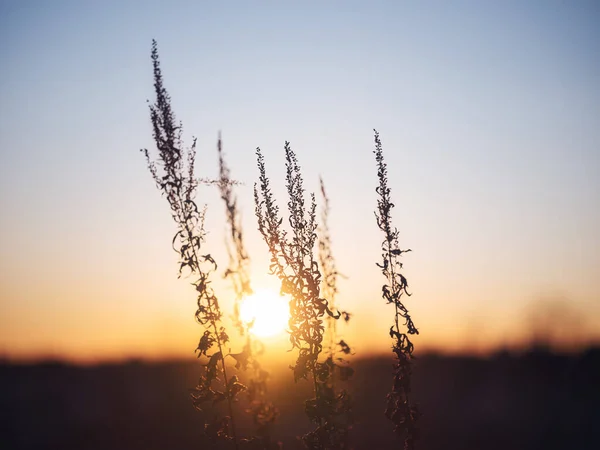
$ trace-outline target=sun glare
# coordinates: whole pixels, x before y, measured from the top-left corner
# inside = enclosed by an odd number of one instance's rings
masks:
[[[288,323],[289,315],[287,300],[283,297],[278,295],[272,291],[264,290],[255,293],[245,298],[240,305],[240,312],[241,320],[248,324],[254,321],[251,330],[252,333],[260,337],[270,337],[282,333],[285,329]]]

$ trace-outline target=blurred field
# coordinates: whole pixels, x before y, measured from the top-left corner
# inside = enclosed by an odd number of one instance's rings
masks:
[[[540,350],[515,355],[500,353],[488,358],[424,355],[418,358],[414,378],[414,395],[423,413],[420,449],[599,449],[600,442],[600,348],[595,348],[576,355],[560,355]],[[198,364],[192,361],[155,363],[131,362],[127,364],[78,367],[54,363],[31,365],[0,364],[0,427],[2,431],[2,449],[198,449],[197,441],[202,415],[191,407],[187,389],[195,385]],[[348,387],[354,394],[356,423],[352,433],[354,448],[375,450],[402,447],[391,431],[390,423],[383,416],[384,398],[389,386],[391,361],[383,359],[354,360],[356,374]],[[308,429],[308,423],[300,406],[310,391],[310,383],[302,382],[294,385],[290,371],[283,367],[271,368],[270,392],[281,413],[275,436],[284,442],[286,449],[302,448],[294,438]]]

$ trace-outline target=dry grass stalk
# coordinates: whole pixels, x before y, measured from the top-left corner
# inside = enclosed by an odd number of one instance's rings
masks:
[[[152,41],[152,57],[156,101],[150,107],[153,136],[158,152],[158,158],[155,162],[147,149],[143,149],[149,169],[157,186],[169,203],[172,216],[178,228],[172,242],[173,247],[180,257],[179,276],[185,274],[193,279],[192,284],[198,293],[196,319],[205,329],[197,347],[198,357],[206,360],[198,385],[191,394],[194,406],[199,409],[201,405],[208,402],[214,405],[223,401],[227,403],[229,416],[213,419],[205,423],[203,438],[205,446],[213,446],[220,442],[230,442],[238,449],[238,442],[232,404],[238,393],[246,388],[238,382],[237,376],[228,377],[223,354],[224,344],[230,341],[225,329],[221,324],[222,313],[216,296],[210,285],[210,276],[218,267],[210,254],[203,254],[202,248],[206,235],[204,227],[205,210],[198,208],[195,200],[198,183],[194,175],[196,151],[196,139],[187,150],[182,142],[182,126],[176,122],[171,106],[171,100],[163,84],[156,41]]]
[[[158,152],[157,161],[151,159],[149,150],[143,149],[150,172],[158,188],[167,199],[177,228],[172,244],[180,257],[179,274],[189,276],[198,294],[195,318],[205,329],[196,349],[203,369],[198,385],[192,392],[193,405],[198,409],[207,402],[214,406],[226,401],[229,415],[212,419],[204,424],[202,447],[226,446],[271,449],[270,428],[278,412],[264,400],[267,374],[259,365],[254,340],[239,316],[239,305],[243,297],[252,293],[249,272],[249,258],[245,248],[233,182],[225,161],[220,137],[218,145],[220,173],[217,183],[226,208],[228,231],[227,247],[231,261],[225,274],[232,282],[236,296],[233,321],[247,341],[242,352],[228,355],[236,360],[236,368],[253,367],[254,373],[249,388],[239,383],[237,376],[228,377],[224,357],[224,346],[230,339],[221,323],[222,313],[209,279],[218,266],[210,254],[203,254],[205,208],[198,208],[195,198],[199,181],[194,177],[196,140],[186,149],[182,141],[182,126],[176,122],[169,96],[163,84],[156,42],[152,43],[152,55],[156,100],[150,107],[153,136]],[[345,391],[336,392],[336,379],[345,380],[354,372],[338,354],[350,354],[350,347],[337,337],[336,320],[342,315],[347,322],[351,315],[346,312],[334,312],[338,273],[331,249],[331,239],[328,226],[329,202],[322,179],[321,187],[324,203],[320,233],[318,263],[313,250],[317,241],[316,199],[313,193],[307,206],[300,168],[295,154],[287,141],[285,146],[288,219],[291,234],[286,230],[267,177],[264,158],[259,148],[256,152],[260,177],[254,188],[255,211],[259,229],[271,253],[270,271],[280,279],[282,294],[290,296],[289,334],[292,347],[298,350],[298,357],[292,369],[295,381],[312,378],[315,396],[305,402],[305,413],[317,427],[303,436],[304,445],[311,450],[347,449],[352,400]],[[376,216],[378,227],[383,233],[381,270],[387,281],[382,288],[382,297],[395,308],[394,323],[390,328],[390,336],[394,339],[393,352],[396,356],[392,391],[388,394],[385,414],[394,424],[394,431],[403,437],[405,450],[413,450],[417,436],[418,409],[410,401],[410,380],[414,346],[408,337],[418,332],[402,299],[404,294],[410,296],[400,257],[411,250],[400,250],[398,242],[399,231],[391,224],[391,202],[387,171],[379,135],[375,129],[375,153],[379,180]],[[243,390],[248,391],[258,436],[250,439],[237,439],[232,403]],[[327,320],[327,344],[325,331],[324,320]]]
[[[412,360],[414,347],[408,335],[419,334],[402,299],[403,294],[412,295],[407,291],[408,285],[406,278],[400,273],[403,267],[400,257],[411,249],[401,250],[398,241],[399,233],[398,229],[392,226],[391,209],[395,206],[391,201],[387,169],[378,132],[374,129],[375,153],[378,171],[379,185],[376,190],[379,196],[375,213],[378,227],[384,233],[384,239],[382,243],[382,264],[377,263],[386,279],[386,283],[382,288],[382,296],[389,303],[393,303],[395,308],[394,325],[390,326],[389,336],[394,339],[393,350],[396,357],[392,390],[387,397],[386,417],[394,423],[394,431],[404,439],[404,450],[413,450],[418,433],[416,423],[420,413],[415,405],[410,403]],[[404,321],[401,328],[401,320]]]
[[[267,382],[269,374],[260,364],[260,356],[263,351],[263,346],[251,333],[252,324],[248,324],[242,321],[240,315],[240,305],[245,297],[253,294],[249,273],[250,259],[244,243],[244,237],[237,200],[234,190],[235,183],[232,179],[222,147],[222,140],[220,134],[217,148],[219,160],[219,176],[218,185],[221,197],[225,205],[227,232],[226,246],[229,256],[229,266],[226,270],[224,276],[231,280],[235,295],[233,321],[240,334],[245,340],[245,345],[241,354],[230,355],[237,360],[237,367],[251,368],[251,374],[248,381],[247,393],[250,404],[248,411],[252,416],[256,430],[255,447],[265,449],[275,448],[271,440],[271,428],[280,413],[272,404],[266,400]]]
[[[321,221],[318,228],[319,265],[323,275],[321,284],[323,297],[327,299],[332,310],[337,309],[347,325],[350,321],[351,313],[339,310],[336,300],[338,289],[337,285],[338,277],[344,277],[338,270],[332,249],[331,233],[329,228],[330,202],[322,177],[319,178],[322,201],[321,214]],[[335,395],[337,381],[347,382],[354,372],[345,358],[353,352],[347,342],[338,336],[337,325],[338,318],[328,315],[326,332],[327,350],[328,355],[325,363],[332,369],[328,381],[329,387]],[[350,429],[352,421],[351,412],[349,408],[344,417],[347,431]],[[341,392],[347,400],[351,402],[351,396],[343,389]],[[348,432],[345,436],[344,448],[348,448]]]
[[[306,205],[303,182],[297,158],[287,141],[285,147],[286,169],[286,186],[288,194],[288,222],[291,229],[291,235],[282,227],[283,219],[272,193],[262,153],[258,147],[256,152],[259,171],[259,181],[254,188],[255,205],[259,229],[269,249],[271,256],[270,271],[281,280],[281,293],[290,296],[290,308],[289,331],[292,348],[298,349],[298,356],[293,371],[295,381],[312,378],[315,397],[305,402],[305,412],[317,428],[303,436],[303,441],[308,449],[340,449],[346,446],[347,427],[340,418],[345,418],[350,408],[350,401],[345,393],[337,394],[333,391],[330,380],[334,368],[329,363],[318,361],[323,348],[324,329],[323,320],[324,315],[337,318],[341,315],[332,311],[327,300],[320,295],[321,275],[314,253],[317,236],[316,205],[315,195],[311,194],[310,207]]]
[[[330,308],[338,310],[345,323],[349,323],[352,314],[347,311],[340,310],[336,303],[336,298],[338,293],[337,282],[339,276],[344,277],[338,270],[332,250],[331,235],[329,228],[330,203],[322,177],[320,180],[320,187],[323,203],[321,210],[321,222],[319,228],[318,242],[319,248],[319,264],[323,273],[322,284],[322,289],[323,297],[328,299]],[[351,349],[345,341],[340,339],[337,332],[337,318],[328,315],[326,333],[327,337],[329,357],[333,361],[344,363],[343,357],[337,355],[340,353],[347,355],[351,354]],[[354,372],[344,364],[339,366],[341,373],[337,375],[345,381]],[[333,377],[333,384],[337,377]]]

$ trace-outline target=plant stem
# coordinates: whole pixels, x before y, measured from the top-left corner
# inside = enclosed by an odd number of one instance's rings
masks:
[[[216,325],[216,321],[212,319],[211,322],[219,351],[221,355],[221,363],[224,380],[229,413],[233,436],[236,450],[239,449],[235,422],[231,400],[229,393],[228,379],[222,346],[221,339]],[[196,268],[200,273],[200,265],[196,250],[193,246],[192,249]],[[207,302],[211,319],[214,318],[213,302],[208,297]],[[190,242],[193,235],[187,221],[184,221]]]

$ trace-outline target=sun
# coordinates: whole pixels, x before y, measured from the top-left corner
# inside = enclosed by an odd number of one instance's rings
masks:
[[[270,337],[282,333],[286,328],[289,318],[289,314],[287,300],[283,297],[278,295],[272,291],[266,290],[262,290],[254,293],[243,300],[240,306],[240,317],[243,322],[247,324],[254,322],[251,328],[252,334],[261,337]]]

